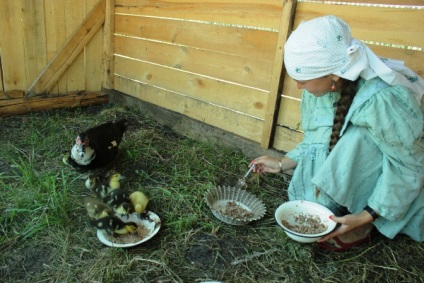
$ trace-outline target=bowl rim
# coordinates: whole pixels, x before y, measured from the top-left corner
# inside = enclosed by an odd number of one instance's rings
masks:
[[[281,223],[281,220],[277,218],[277,212],[279,208],[286,204],[290,202],[291,203],[295,202],[300,203],[307,203],[312,204],[321,208],[322,208],[328,212],[330,213],[328,214],[334,215],[334,213],[329,209],[323,205],[320,204],[312,201],[304,200],[294,200],[292,201],[287,201],[279,205],[275,211],[274,216],[274,218],[277,223],[284,231],[296,236],[304,238],[317,238],[322,237],[332,232],[337,228],[338,224],[337,222],[328,222],[333,225],[334,225],[334,227],[323,232],[314,234],[306,234],[298,233],[289,229]],[[330,228],[332,227],[327,227]]]

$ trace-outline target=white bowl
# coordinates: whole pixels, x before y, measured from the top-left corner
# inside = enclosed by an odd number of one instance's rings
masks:
[[[275,220],[288,236],[294,240],[299,242],[306,243],[311,243],[316,241],[334,230],[337,224],[328,217],[335,214],[333,212],[324,206],[314,202],[303,200],[296,200],[292,201],[286,202],[280,205],[275,212]],[[306,234],[298,233],[294,231],[283,225],[282,220],[287,221],[290,226],[299,225],[294,218],[302,214],[308,216],[318,216],[322,224],[324,224],[327,228],[326,230],[320,233],[314,234]]]
[[[215,217],[224,222],[228,224],[235,225],[245,225],[253,221],[261,219],[266,214],[266,208],[263,202],[258,198],[254,195],[244,190],[238,188],[232,187],[228,187],[224,186],[222,187],[218,187],[212,188],[207,191],[205,196],[205,200]],[[252,213],[252,217],[246,218],[240,218],[232,217],[225,215],[221,213],[230,202],[234,203],[240,207]]]
[[[159,230],[161,226],[161,221],[158,215],[150,211],[147,212],[148,219],[138,219],[136,212],[130,214],[128,219],[125,218],[125,216],[117,216],[125,222],[134,222],[143,225],[149,232],[144,238],[137,242],[124,244],[125,243],[118,243],[112,242],[106,238],[105,232],[101,230],[97,230],[97,236],[100,241],[104,244],[111,247],[124,248],[132,247],[138,245],[151,239],[155,235],[156,235]]]

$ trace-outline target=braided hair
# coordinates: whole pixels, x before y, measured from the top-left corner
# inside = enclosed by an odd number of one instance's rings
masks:
[[[345,121],[345,118],[349,110],[357,91],[357,86],[359,78],[355,81],[345,80],[347,79],[340,78],[343,82],[340,92],[341,96],[337,103],[337,107],[333,123],[332,133],[331,134],[329,144],[329,153],[337,143],[340,137],[340,132],[342,128]],[[320,191],[316,186],[315,191],[315,198],[318,198]]]
[[[342,86],[340,91],[341,97],[338,102],[336,111],[335,116],[333,122],[333,126],[329,144],[329,153],[337,143],[340,137],[340,132],[345,121],[345,118],[349,110],[355,95],[357,91],[357,86],[359,79],[352,81],[341,78],[343,81]]]

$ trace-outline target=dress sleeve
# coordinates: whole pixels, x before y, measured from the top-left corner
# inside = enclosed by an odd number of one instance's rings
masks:
[[[305,150],[306,146],[304,142],[300,142],[302,143],[297,144],[295,148],[288,152],[285,156],[285,157],[289,158],[297,163],[299,163]]]
[[[368,205],[375,209],[381,215],[387,219],[392,220],[402,218],[423,188],[424,182],[424,155],[423,126],[423,113],[414,96],[406,89],[402,87],[389,87],[380,91],[356,110],[350,121],[355,125],[366,127],[372,139],[383,153],[382,170],[375,188],[370,188],[373,192],[368,200]]]

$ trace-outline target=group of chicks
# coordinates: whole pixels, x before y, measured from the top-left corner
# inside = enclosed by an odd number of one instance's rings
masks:
[[[84,203],[90,218],[90,223],[99,230],[103,230],[112,235],[131,233],[137,231],[137,223],[122,220],[124,219],[129,220],[129,214],[135,212],[138,218],[150,220],[148,214],[145,210],[149,201],[146,195],[140,191],[135,191],[129,194],[121,189],[120,182],[122,178],[121,174],[113,172],[98,176],[92,174],[85,180],[85,186],[95,194],[98,198],[88,197],[84,197]],[[73,143],[72,147],[62,154],[62,160],[64,164],[71,166],[80,172],[96,172],[96,170],[104,169],[112,166],[118,155],[119,146],[127,129],[128,125],[128,120],[124,118],[115,122],[110,121],[85,130],[79,133]]]
[[[122,219],[129,219],[129,214],[135,212],[138,219],[148,219],[148,214],[146,210],[149,200],[147,196],[141,191],[136,191],[128,193],[121,188],[120,182],[124,177],[119,173],[113,173],[107,177],[91,175],[85,180],[85,187],[93,192],[98,198],[86,196],[84,199],[84,204],[87,210],[90,220],[90,224],[99,230],[103,230],[110,235],[121,235],[129,233],[134,233],[137,229],[137,224],[134,222],[127,222]]]

